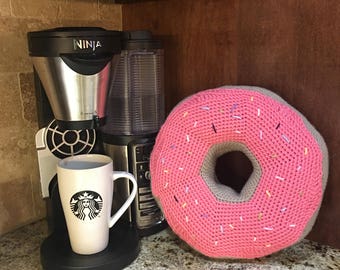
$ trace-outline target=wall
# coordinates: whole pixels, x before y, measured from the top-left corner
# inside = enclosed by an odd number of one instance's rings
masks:
[[[254,85],[265,87],[279,94],[308,118],[316,127],[324,137],[329,149],[330,165],[329,180],[318,219],[308,238],[340,248],[340,205],[339,201],[340,187],[340,159],[338,154],[340,150],[340,75],[340,2],[336,0],[325,1],[321,0],[289,0],[285,1],[273,0],[185,0],[162,0],[127,5],[123,5],[123,29],[146,28],[161,36],[165,45],[165,81],[167,110],[169,111],[183,98],[198,91],[209,88],[229,84]]]
[[[45,216],[45,205],[40,195],[40,188],[37,157],[34,138],[38,129],[35,105],[32,65],[28,56],[26,35],[27,31],[32,31],[62,26],[101,26],[110,29],[121,29],[121,7],[104,0],[97,1],[77,0],[36,0],[32,1],[18,0],[0,0],[0,116],[0,235],[17,227]]]

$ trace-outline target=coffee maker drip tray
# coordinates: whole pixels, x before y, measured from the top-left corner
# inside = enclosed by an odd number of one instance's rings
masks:
[[[73,252],[70,245],[68,234],[60,234],[54,233],[45,239],[40,249],[41,261],[44,270],[72,270],[76,269],[81,270],[100,270],[123,269],[134,261],[137,257],[140,251],[139,238],[136,229],[125,224],[120,224],[118,223],[110,229],[110,238],[108,247],[101,252],[91,255],[80,255]]]
[[[93,147],[95,143],[96,136],[94,130],[82,129],[84,130],[63,130],[59,129],[56,121],[52,121],[48,127],[46,133],[46,139],[47,145],[50,151],[56,156],[61,159],[70,156],[83,153],[89,153]]]
[[[96,140],[96,133],[94,129],[72,130],[63,130],[58,127],[56,120],[52,120],[48,126],[39,130],[36,135],[36,145],[38,156],[40,179],[42,191],[42,195],[44,198],[49,197],[49,184],[54,176],[56,175],[56,165],[60,159],[75,155],[90,153],[95,146]]]

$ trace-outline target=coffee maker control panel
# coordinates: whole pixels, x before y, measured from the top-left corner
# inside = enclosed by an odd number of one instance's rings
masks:
[[[153,196],[151,191],[150,174],[149,165],[151,152],[154,146],[154,142],[146,143],[145,142],[141,144],[135,144],[131,147],[132,153],[132,172],[137,180],[138,186],[138,192],[135,200],[136,220],[137,227],[141,229],[155,225],[164,221],[164,217]]]

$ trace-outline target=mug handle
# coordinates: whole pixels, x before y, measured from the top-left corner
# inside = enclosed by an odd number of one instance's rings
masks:
[[[117,180],[119,178],[127,178],[132,182],[133,186],[132,192],[131,193],[128,198],[117,212],[110,218],[109,223],[109,228],[111,228],[119,219],[124,213],[133,201],[136,195],[137,191],[137,183],[133,175],[130,173],[122,171],[114,171],[112,177],[113,181]]]

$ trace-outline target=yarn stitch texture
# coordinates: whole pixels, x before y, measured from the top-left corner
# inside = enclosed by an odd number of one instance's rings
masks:
[[[193,248],[207,256],[217,258],[255,258],[267,255],[292,245],[306,236],[313,226],[320,206],[328,175],[328,156],[326,144],[321,136],[303,115],[274,93],[263,88],[244,86],[225,86],[219,88],[202,91],[187,98],[178,104],[169,115],[159,133],[151,157],[150,166],[152,191],[173,231]],[[241,151],[248,150],[260,168],[254,170],[257,174],[252,176],[254,185],[246,185],[240,194],[236,193],[229,187],[216,185],[217,179],[204,163],[209,152],[217,145],[230,145]],[[216,190],[216,186],[222,190]]]

